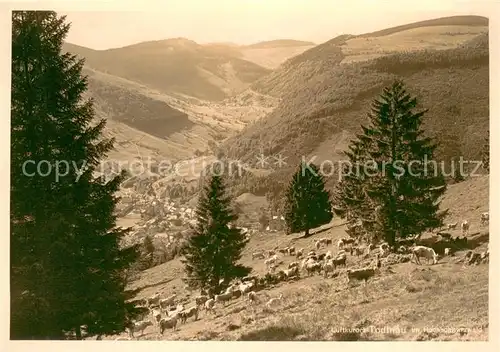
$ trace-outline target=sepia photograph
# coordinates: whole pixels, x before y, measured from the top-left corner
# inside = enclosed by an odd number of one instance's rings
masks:
[[[216,341],[489,341],[490,85],[490,27],[494,1],[284,1],[185,1],[128,10],[102,10],[61,8],[23,9],[21,2],[8,11],[11,20],[10,123],[10,318],[9,340]]]

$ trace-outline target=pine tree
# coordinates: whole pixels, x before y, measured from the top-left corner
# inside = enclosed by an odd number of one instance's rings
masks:
[[[327,223],[331,221],[333,217],[332,209],[329,192],[325,188],[325,182],[316,165],[302,162],[292,178],[285,195],[284,215],[287,233],[291,233],[305,231],[304,238],[309,236],[309,230]]]
[[[234,278],[243,277],[249,274],[252,269],[237,263],[241,258],[241,254],[248,241],[239,228],[229,225],[237,220],[237,214],[232,210],[230,200],[225,193],[225,188],[221,176],[213,175],[205,185],[196,212],[197,224],[182,251],[184,258],[180,260],[184,263],[187,276],[184,281],[191,287],[212,288],[219,293],[221,289],[220,280],[227,282]]]
[[[489,130],[487,131],[487,135],[485,139],[485,143],[483,147],[483,151],[482,164],[484,169],[489,173]]]
[[[89,336],[122,332],[128,322],[138,311],[128,301],[135,294],[125,289],[128,267],[137,259],[138,247],[119,248],[120,239],[130,230],[117,227],[114,212],[118,198],[114,195],[123,179],[123,174],[106,183],[104,179],[92,176],[100,161],[113,148],[113,141],[102,138],[105,120],[95,121],[92,102],[82,99],[87,87],[86,78],[82,77],[83,61],[68,53],[61,53],[63,41],[69,29],[64,17],[48,11],[13,11],[12,19],[11,164],[11,339],[65,339],[72,330],[80,339],[82,325],[86,325]],[[52,168],[52,173],[46,174],[46,169],[37,169],[37,165]],[[57,176],[54,170],[59,164],[62,174]]]
[[[428,229],[440,227],[447,211],[439,211],[439,198],[446,190],[445,178],[438,172],[433,157],[436,146],[430,139],[422,136],[421,120],[427,110],[416,112],[417,100],[407,93],[401,81],[395,81],[391,86],[385,88],[379,99],[375,99],[372,105],[372,110],[368,115],[370,122],[368,127],[362,126],[363,133],[358,135],[352,146],[357,152],[357,156],[350,155],[351,162],[355,164],[360,160],[364,165],[358,175],[340,184],[337,189],[337,197],[342,199],[344,212],[348,211],[357,216],[367,213],[367,207],[374,215],[367,221],[361,221],[366,232],[373,232],[378,238],[382,237],[392,246],[398,237],[405,237],[411,234],[419,234]],[[349,196],[355,193],[359,198]]]
[[[349,162],[342,164],[342,178],[336,185],[333,195],[333,210],[335,214],[347,220],[348,234],[355,237],[370,234],[374,235],[371,231],[375,222],[375,217],[371,201],[366,195],[364,187],[366,178],[363,172],[363,167],[365,160],[363,153],[364,148],[359,140],[353,140],[349,146],[349,150],[344,152]],[[360,234],[359,230],[363,230]]]

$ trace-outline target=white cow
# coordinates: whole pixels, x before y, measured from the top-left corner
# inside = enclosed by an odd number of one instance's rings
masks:
[[[461,222],[461,227],[463,236],[466,236],[469,232],[470,225],[468,221],[469,220],[463,220],[462,224]]]
[[[411,249],[412,255],[412,260],[414,257],[417,264],[421,264],[419,257],[425,257],[428,263],[431,258],[433,260],[433,264],[436,264],[438,260],[438,256],[432,248],[424,246],[416,246]]]
[[[489,223],[489,213],[487,212],[485,212],[481,214],[480,221],[481,225],[483,225],[487,223]]]

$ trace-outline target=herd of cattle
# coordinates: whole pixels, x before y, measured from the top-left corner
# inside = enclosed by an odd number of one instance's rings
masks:
[[[150,326],[156,326],[161,335],[167,329],[177,330],[179,323],[186,323],[188,319],[198,320],[202,309],[208,314],[214,314],[218,306],[224,306],[233,299],[241,299],[253,304],[261,302],[259,291],[272,287],[281,282],[299,280],[302,272],[307,276],[319,274],[325,277],[340,277],[343,273],[348,284],[353,280],[365,281],[364,283],[379,272],[382,265],[387,265],[394,262],[388,256],[397,257],[396,262],[414,262],[420,266],[420,259],[425,258],[429,264],[436,264],[441,256],[436,253],[433,248],[417,244],[405,245],[399,245],[392,254],[388,244],[384,242],[377,245],[370,243],[362,243],[352,238],[342,238],[336,244],[337,249],[334,255],[333,239],[328,238],[320,238],[313,242],[313,248],[307,251],[303,248],[296,248],[292,246],[256,251],[251,254],[252,260],[263,260],[267,271],[264,275],[253,275],[229,282],[220,281],[220,286],[226,289],[217,294],[211,289],[201,291],[200,295],[194,297],[194,302],[186,308],[182,302],[186,302],[186,298],[179,300],[175,293],[163,299],[159,291],[153,296],[140,301],[139,305],[147,308],[147,313],[143,316],[141,321],[132,322],[128,329],[130,338],[134,338],[134,333],[139,332],[143,334],[145,329]],[[460,261],[470,265],[488,261],[489,255],[489,247],[484,252],[479,253],[469,250]],[[279,297],[272,298],[267,301],[266,306],[270,308],[280,304],[283,299],[282,293]],[[464,220],[461,224],[462,234],[467,235],[470,227],[468,221]],[[482,225],[489,221],[489,213],[482,213],[480,221]],[[445,248],[444,256],[454,256],[452,248]],[[291,257],[292,261],[280,269],[280,265],[284,264],[284,256]],[[455,229],[459,222],[446,225],[446,229]],[[347,268],[349,254],[352,258],[352,265]],[[323,253],[318,253],[323,248],[328,250]],[[411,239],[404,243],[410,243]]]

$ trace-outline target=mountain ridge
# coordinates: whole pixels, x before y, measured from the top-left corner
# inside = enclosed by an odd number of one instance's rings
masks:
[[[269,70],[256,64],[237,57],[232,53],[208,47],[206,48],[192,41],[181,38],[162,41],[152,41],[135,44],[120,48],[103,50],[96,50],[65,43],[64,49],[85,59],[86,66],[99,71],[128,79],[165,93],[180,93],[207,100],[219,101],[244,90],[256,79],[268,73]]]
[[[358,49],[361,54],[349,50],[352,43],[359,44],[359,38],[349,35],[339,36],[290,59],[270,74],[255,82],[251,87],[261,93],[277,97],[281,102],[270,114],[248,126],[220,146],[220,153],[230,159],[240,160],[254,165],[260,152],[270,156],[282,155],[288,163],[280,169],[270,169],[271,173],[263,177],[256,176],[233,182],[236,196],[247,191],[262,196],[274,188],[286,187],[280,180],[286,179],[302,157],[308,159],[317,155],[315,162],[340,160],[350,138],[359,131],[360,125],[366,123],[366,115],[374,98],[396,78],[402,78],[407,84],[408,91],[418,99],[421,107],[430,109],[424,120],[424,127],[427,136],[434,137],[440,145],[437,151],[437,159],[448,161],[462,154],[467,160],[480,160],[482,145],[476,141],[486,137],[489,123],[489,57],[488,28],[483,26],[468,27],[443,25],[408,29],[375,39],[371,37],[363,38],[367,45]],[[374,40],[386,46],[387,50],[373,57],[365,51],[371,49]],[[360,60],[345,60],[352,54],[364,57]],[[394,50],[402,43],[406,46],[404,50]],[[329,186],[336,180],[330,179]]]
[[[262,41],[247,45],[242,46],[248,48],[262,48],[277,47],[300,46],[313,46],[318,45],[315,43],[310,41],[306,41],[290,39],[274,39],[276,40],[272,40]]]

